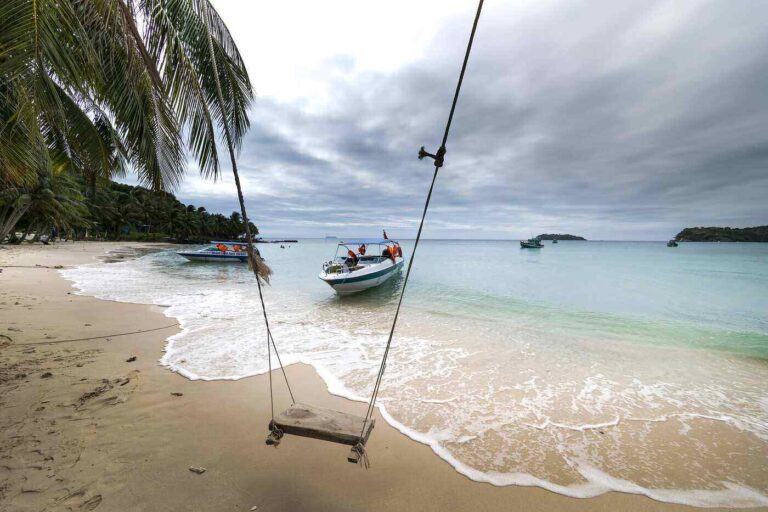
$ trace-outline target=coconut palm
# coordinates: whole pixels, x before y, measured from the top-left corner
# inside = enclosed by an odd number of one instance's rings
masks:
[[[221,132],[232,166],[250,248],[251,235],[236,163],[236,152],[249,125],[247,114],[253,93],[245,66],[229,31],[208,0],[3,0],[0,4],[0,184],[3,188],[34,186],[39,177],[51,175],[53,154],[66,154],[71,171],[94,182],[121,172],[127,164],[136,171],[140,181],[155,190],[169,190],[178,184],[183,172],[182,132],[187,134],[187,140],[203,176],[217,178],[221,172],[216,138]],[[252,266],[257,276],[268,278],[270,270],[256,257]]]

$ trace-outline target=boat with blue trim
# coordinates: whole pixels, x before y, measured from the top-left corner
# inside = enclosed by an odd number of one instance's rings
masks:
[[[245,242],[212,241],[208,247],[195,251],[178,251],[177,254],[191,261],[200,262],[202,261],[207,262],[232,262],[239,263],[248,261],[247,246]]]
[[[323,268],[318,277],[329,285],[339,294],[350,294],[362,291],[379,285],[385,282],[403,267],[403,254],[402,249],[397,241],[386,238],[380,239],[347,239],[339,242],[333,259],[323,264]]]

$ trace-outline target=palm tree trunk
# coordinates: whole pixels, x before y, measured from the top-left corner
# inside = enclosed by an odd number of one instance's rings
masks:
[[[27,237],[31,229],[31,223],[28,223],[28,224],[19,242],[20,243],[26,240]]]
[[[237,165],[234,147],[226,114],[226,110],[216,62],[212,36],[211,36],[209,29],[207,33],[210,54],[214,70],[214,76],[217,95],[217,99],[223,115],[223,125],[230,158],[240,206],[242,219],[245,227],[249,265],[257,279],[262,279],[268,283],[272,271],[254,251],[253,244],[253,240],[250,228],[240,181]]]
[[[11,210],[4,222],[0,226],[0,241],[4,240],[7,235],[12,232],[18,222],[30,207],[32,203],[28,202]]]

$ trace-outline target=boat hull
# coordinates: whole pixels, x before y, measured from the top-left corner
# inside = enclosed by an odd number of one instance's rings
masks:
[[[389,262],[389,265],[378,264],[362,270],[343,274],[333,274],[321,273],[318,277],[329,285],[340,295],[345,295],[357,293],[380,285],[387,281],[401,269],[403,265],[403,259],[398,257],[395,263]]]
[[[190,261],[197,262],[208,262],[231,263],[243,263],[247,262],[247,255],[225,254],[206,254],[198,252],[178,252],[176,253]]]

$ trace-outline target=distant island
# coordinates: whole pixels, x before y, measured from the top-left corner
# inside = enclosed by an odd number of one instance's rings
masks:
[[[768,242],[768,226],[758,226],[754,227],[742,228],[718,227],[703,227],[685,228],[675,236],[675,240],[689,242]]]
[[[536,237],[537,239],[542,240],[560,240],[581,241],[587,241],[584,237],[577,236],[569,234],[541,234]]]

